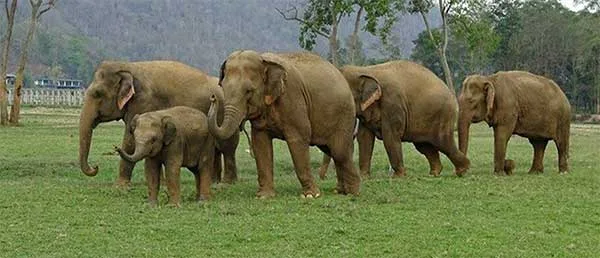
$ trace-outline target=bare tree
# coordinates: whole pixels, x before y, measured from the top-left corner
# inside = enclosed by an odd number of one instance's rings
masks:
[[[449,34],[448,23],[448,16],[453,6],[457,4],[458,0],[438,0],[439,9],[442,21],[442,30],[441,41],[437,40],[434,36],[426,15],[434,5],[432,0],[411,0],[410,13],[419,13],[424,21],[428,34],[432,43],[433,43],[437,50],[445,77],[446,84],[451,90],[454,95],[453,76],[448,64],[447,57],[447,50]]]
[[[5,0],[4,3],[5,10],[7,22],[6,34],[4,40],[4,44],[2,56],[2,61],[0,65],[0,74],[2,77],[0,81],[0,125],[7,125],[8,121],[8,91],[6,83],[6,75],[8,63],[10,46],[11,42],[15,16],[17,5],[18,0],[12,0],[9,8],[9,0]]]
[[[23,86],[24,78],[24,72],[27,61],[29,47],[31,43],[38,23],[42,15],[54,7],[56,0],[47,0],[45,4],[43,0],[29,0],[31,7],[31,15],[26,39],[21,48],[20,58],[16,74],[15,84],[13,94],[13,104],[11,108],[11,112],[9,122],[14,125],[18,125],[20,114],[21,90]]]

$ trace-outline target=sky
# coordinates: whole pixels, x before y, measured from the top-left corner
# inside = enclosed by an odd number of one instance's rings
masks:
[[[582,7],[581,5],[575,5],[573,0],[560,0],[559,2],[568,8],[574,11],[577,11],[583,8]]]

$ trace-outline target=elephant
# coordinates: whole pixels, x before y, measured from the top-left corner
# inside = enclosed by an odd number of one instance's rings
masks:
[[[181,198],[180,193],[180,167],[186,167],[194,174],[196,185],[196,201],[202,201],[210,199],[210,189],[212,172],[214,164],[215,138],[209,133],[206,115],[197,109],[183,106],[177,106],[172,108],[135,115],[129,123],[128,129],[133,136],[135,143],[135,152],[131,155],[115,146],[116,150],[123,159],[134,164],[142,159],[145,159],[145,174],[148,187],[148,201],[151,206],[156,206],[158,202],[158,194],[160,182],[160,172],[164,165],[169,199],[169,204],[180,207]]]
[[[195,108],[206,113],[210,106],[210,98],[218,87],[218,79],[207,75],[199,70],[179,62],[171,61],[154,61],[132,62],[104,61],[97,67],[92,81],[86,92],[79,123],[79,159],[81,170],[85,175],[94,176],[98,173],[98,166],[91,167],[88,162],[88,158],[93,130],[98,124],[122,119],[127,127],[134,115],[176,106],[186,106]],[[224,157],[225,170],[223,182],[232,184],[237,178],[237,171],[235,159],[235,152],[239,139],[239,133],[232,133],[231,137],[218,141],[216,145],[213,181],[217,182],[221,180],[221,156]],[[129,187],[131,174],[135,164],[122,159],[119,168],[119,174],[115,184],[120,187]],[[133,137],[129,130],[125,129],[122,144],[123,151],[127,153],[133,153],[135,148]]]
[[[309,146],[315,146],[332,157],[336,166],[337,184],[335,191],[340,194],[359,195],[360,178],[352,163],[353,148],[354,104],[347,82],[335,66],[316,55],[304,52],[290,53],[260,53],[250,50],[232,52],[222,64],[219,81],[222,91],[218,91],[208,113],[209,129],[215,137],[222,139],[230,137],[242,122],[248,120],[251,124],[251,142],[257,168],[259,188],[256,194],[258,198],[266,198],[275,196],[273,180],[273,152],[272,139],[280,139],[286,141],[294,166],[296,174],[302,186],[302,197],[315,198],[321,195],[320,190],[314,182],[310,169]],[[222,106],[224,110],[224,118],[220,126],[217,120],[217,108]]]
[[[466,154],[468,149],[469,128],[471,124],[483,121],[493,128],[494,136],[494,173],[498,175],[511,174],[514,167],[514,161],[506,159],[506,148],[511,135],[515,134],[527,138],[534,149],[533,162],[529,174],[543,173],[543,158],[546,146],[549,140],[554,140],[558,151],[559,172],[564,173],[568,171],[568,157],[570,130],[571,108],[568,100],[563,92],[555,82],[547,78],[524,71],[501,71],[489,76],[477,75],[468,76],[463,82],[459,98],[459,149]]]
[[[392,61],[369,66],[345,66],[340,69],[351,89],[356,107],[356,115],[360,121],[357,137],[359,148],[359,165],[361,176],[370,177],[370,169],[375,137],[382,140],[395,178],[406,175],[403,158],[401,142],[412,142],[418,151],[427,158],[430,168],[430,175],[439,176],[442,170],[442,165],[440,161],[439,152],[443,153],[450,159],[454,166],[456,175],[461,176],[469,169],[470,162],[466,156],[458,150],[454,137],[454,131],[458,110],[458,104],[454,95],[446,85],[433,72],[422,66],[409,61]]]

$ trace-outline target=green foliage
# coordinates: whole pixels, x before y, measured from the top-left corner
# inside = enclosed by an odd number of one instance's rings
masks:
[[[363,7],[366,13],[365,18],[366,22],[363,29],[368,32],[379,37],[383,44],[384,45],[388,44],[388,38],[390,35],[392,27],[397,20],[398,13],[405,10],[405,0],[381,0],[377,1],[367,0],[358,0],[357,4]]]
[[[462,179],[452,175],[452,165],[442,156],[444,170],[440,178],[428,177],[428,161],[409,144],[404,145],[404,157],[409,176],[402,179],[390,179],[387,173],[388,161],[381,141],[377,141],[373,158],[373,177],[362,181],[361,196],[354,198],[332,194],[336,184],[332,167],[325,181],[316,180],[324,194],[320,199],[308,200],[299,198],[300,189],[286,145],[275,140],[274,153],[276,198],[259,201],[253,197],[257,188],[255,163],[245,151],[247,143],[242,137],[237,157],[241,180],[236,185],[213,187],[214,198],[200,207],[193,202],[194,187],[193,176],[184,169],[181,174],[183,209],[166,208],[166,188],[161,185],[160,208],[153,209],[144,205],[147,194],[141,163],[135,166],[132,191],[123,192],[113,188],[119,157],[111,153],[112,145],[120,143],[123,127],[121,122],[102,124],[95,130],[90,162],[100,165],[100,174],[92,179],[81,174],[77,161],[78,109],[32,109],[24,108],[23,126],[0,129],[2,144],[0,151],[0,216],[0,252],[2,256],[57,257],[135,257],[152,255],[158,257],[487,257],[593,257],[600,253],[599,238],[596,225],[600,225],[598,190],[600,175],[596,170],[600,127],[573,127],[569,175],[558,175],[556,166],[557,154],[553,145],[548,146],[545,161],[546,173],[535,176],[525,174],[531,161],[532,149],[526,138],[514,137],[509,144],[508,157],[516,160],[517,168],[513,177],[492,176],[492,131],[482,124],[472,126],[470,153],[471,169]],[[321,152],[312,148],[311,161],[315,173],[321,158]]]
[[[598,52],[600,39],[600,19],[598,15],[583,11],[576,13],[568,10],[557,1],[524,1],[505,0],[501,1],[483,1],[458,5],[450,14],[450,40],[447,53],[455,85],[459,85],[465,76],[475,73],[487,74],[501,70],[525,70],[551,78],[559,84],[570,100],[577,112],[600,112],[600,65]],[[441,67],[435,56],[435,47],[427,35],[422,33],[415,42],[415,46],[411,58],[426,65],[442,78]],[[434,31],[434,37],[437,43],[440,37],[439,31]]]
[[[301,47],[311,51],[316,43],[316,39],[319,34],[329,35],[333,23],[339,23],[339,18],[347,16],[355,10],[353,10],[354,0],[311,0],[307,3],[306,8],[303,12],[303,16],[300,30],[299,41]]]

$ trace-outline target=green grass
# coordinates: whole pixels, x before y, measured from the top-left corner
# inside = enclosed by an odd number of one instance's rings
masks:
[[[356,198],[332,194],[335,184],[333,170],[326,181],[316,180],[324,194],[321,198],[310,200],[300,199],[300,190],[286,146],[282,141],[276,142],[276,198],[258,201],[254,197],[257,186],[254,162],[246,152],[247,144],[243,138],[237,156],[241,180],[236,185],[214,188],[214,200],[200,206],[193,202],[193,178],[189,172],[182,173],[183,209],[165,207],[166,195],[163,188],[160,195],[161,207],[153,209],[145,205],[146,191],[141,163],[135,168],[132,191],[124,192],[113,187],[119,158],[111,153],[112,145],[120,143],[123,125],[119,122],[100,125],[95,131],[89,162],[100,166],[99,175],[91,179],[80,172],[77,160],[78,138],[78,109],[26,108],[22,118],[24,126],[0,128],[0,257],[129,257],[133,256],[176,257],[355,257],[375,256],[408,257],[596,257],[600,252],[600,172],[597,168],[600,126],[573,126],[569,175],[557,174],[556,149],[552,142],[548,147],[545,160],[546,174],[534,176],[527,174],[533,151],[526,139],[513,136],[507,155],[518,163],[514,176],[498,177],[492,175],[492,131],[483,124],[472,127],[470,154],[472,168],[463,179],[453,176],[451,163],[444,157],[444,170],[440,178],[429,178],[427,161],[410,144],[404,145],[404,155],[409,177],[390,180],[387,171],[387,158],[380,141],[376,145],[371,178],[363,181],[361,197]],[[321,156],[317,149],[311,149],[315,177]]]

